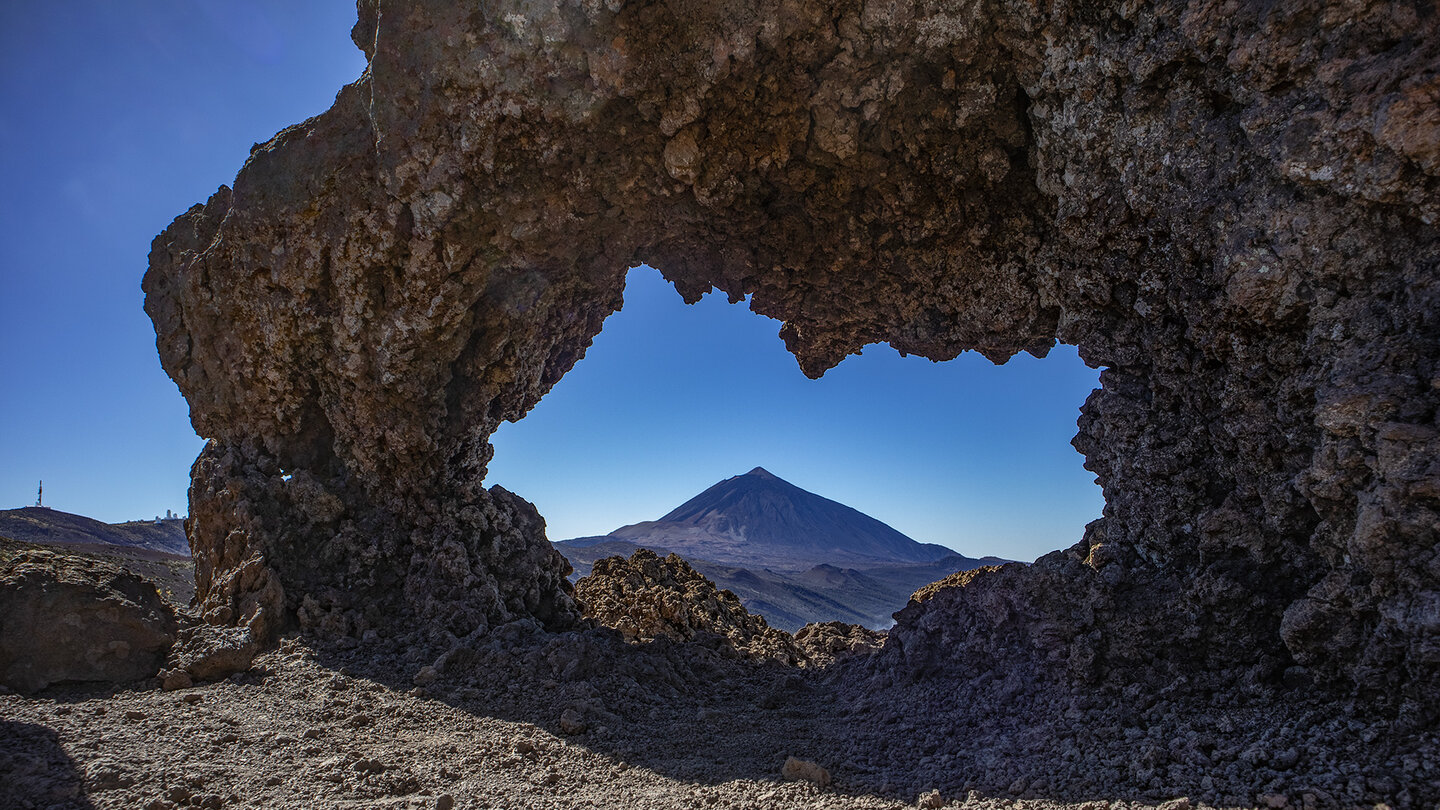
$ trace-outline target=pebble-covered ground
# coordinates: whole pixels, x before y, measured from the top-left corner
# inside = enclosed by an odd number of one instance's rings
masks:
[[[491,808],[858,808],[947,807],[1101,810],[1160,807],[1435,808],[1440,778],[1435,730],[1355,716],[1273,694],[1195,704],[1165,697],[1103,707],[1023,683],[877,685],[861,663],[813,671],[736,661],[721,645],[675,644],[624,645],[608,630],[550,636],[517,622],[437,659],[397,643],[340,649],[293,638],[259,659],[250,673],[169,693],[148,681],[125,687],[54,687],[35,696],[0,695],[0,808],[319,808],[338,807]]]

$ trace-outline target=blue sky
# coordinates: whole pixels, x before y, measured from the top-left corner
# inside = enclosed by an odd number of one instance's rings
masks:
[[[355,6],[345,0],[128,0],[122,3],[54,0],[0,6],[0,333],[0,509],[33,504],[37,480],[46,480],[46,505],[115,522],[184,508],[189,466],[203,443],[190,429],[186,404],[160,368],[139,285],[151,239],[177,215],[232,179],[254,143],[327,108],[340,86],[361,74],[364,59],[347,38]],[[939,365],[876,345],[813,382],[804,377],[777,337],[778,325],[716,295],[688,308],[652,269],[631,270],[624,310],[611,318],[586,359],[522,422],[499,431],[490,479],[537,503],[555,539],[598,533],[659,515],[718,480],[760,465],[800,486],[854,506],[923,541],[944,543],[967,553],[1027,559],[1078,540],[1084,523],[1100,515],[1101,496],[1069,443],[1079,406],[1097,380],[1066,346],[1040,361],[1023,354],[1000,368],[973,354]]]
[[[1071,347],[1059,346],[1043,361],[1023,353],[1000,367],[971,352],[945,364],[900,355],[888,346],[872,345],[814,381],[805,378],[777,335],[779,324],[713,293],[691,307],[651,268],[630,271],[622,310],[611,317],[584,358],[523,421],[502,426],[495,437],[490,479],[532,500],[547,518],[551,539],[606,533],[624,524],[657,518],[719,480],[760,466],[801,487],[854,507],[923,542],[938,542],[974,556],[989,554],[1027,560],[1077,541],[1085,523],[1099,516],[1103,499],[1070,443],[1080,405],[1096,384],[1097,372],[1085,367]]]
[[[140,287],[151,239],[175,217],[233,179],[253,143],[329,107],[337,90],[363,72],[363,56],[347,39],[355,14],[353,2],[172,0],[28,1],[0,4],[0,312],[0,508],[33,504],[38,479],[46,480],[47,505],[112,521],[185,510],[189,466],[202,445],[189,426],[187,405],[159,365]]]

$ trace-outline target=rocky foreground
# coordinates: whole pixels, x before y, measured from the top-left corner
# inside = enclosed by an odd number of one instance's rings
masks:
[[[644,551],[607,561],[578,590],[596,604],[591,620],[614,624],[554,634],[527,618],[436,647],[419,630],[407,637],[335,642],[291,634],[228,677],[209,683],[156,676],[115,684],[55,684],[32,695],[0,694],[0,806],[9,808],[352,807],[886,808],[891,807],[1149,808],[1433,808],[1440,800],[1440,734],[1417,711],[1378,712],[1303,684],[1251,682],[1239,691],[1215,688],[1212,673],[1195,672],[1152,694],[1067,683],[1040,669],[898,677],[904,633],[877,650],[878,634],[837,624],[810,626],[794,636],[770,628],[674,555],[663,559]],[[72,601],[28,625],[36,638],[50,639],[75,608],[99,602],[124,615],[119,587],[98,595],[60,587],[67,580],[93,588],[98,564],[69,555],[11,549],[3,584],[12,599],[46,571]],[[133,592],[138,578],[107,568],[106,576]],[[0,629],[16,629],[15,613],[5,614]],[[941,587],[919,597],[948,598]]]
[[[812,670],[732,660],[713,648],[662,640],[635,647],[604,629],[553,636],[522,620],[437,657],[401,643],[345,650],[291,636],[249,671],[219,682],[167,693],[153,679],[119,687],[58,687],[34,697],[0,696],[0,805],[13,808],[352,807],[900,808],[938,791],[930,806],[1049,808],[1211,807],[1433,808],[1439,800],[1436,733],[1274,690],[1223,698],[1188,693],[1183,685],[1157,700],[1101,702],[1080,692],[1067,696],[1014,679],[879,689],[865,677],[864,661]],[[826,770],[828,785],[781,776],[789,756]]]

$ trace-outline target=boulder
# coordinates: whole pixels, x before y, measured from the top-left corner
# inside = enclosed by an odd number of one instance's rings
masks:
[[[177,688],[184,688],[186,681],[200,681],[217,680],[249,669],[253,659],[260,649],[260,645],[249,627],[226,627],[204,624],[198,624],[181,630],[170,657],[165,677],[168,682],[173,676]]]
[[[125,682],[154,676],[163,664],[177,633],[176,616],[153,584],[113,564],[61,553],[39,551],[16,554],[0,563],[0,683],[21,692],[33,692],[58,682]]]

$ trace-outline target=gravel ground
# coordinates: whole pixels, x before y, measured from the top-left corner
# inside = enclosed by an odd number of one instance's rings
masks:
[[[397,641],[344,649],[289,637],[242,676],[169,693],[146,681],[125,688],[56,687],[31,697],[0,695],[0,806],[17,808],[328,807],[503,808],[891,808],[923,806],[1097,810],[1154,807],[1434,808],[1440,793],[1436,733],[1271,693],[1209,701],[1168,697],[1099,703],[1013,679],[964,684],[883,685],[861,662],[814,671],[739,661],[721,644],[625,644],[610,630],[550,635],[519,621],[437,657]],[[781,777],[789,756],[826,768],[830,784]]]

